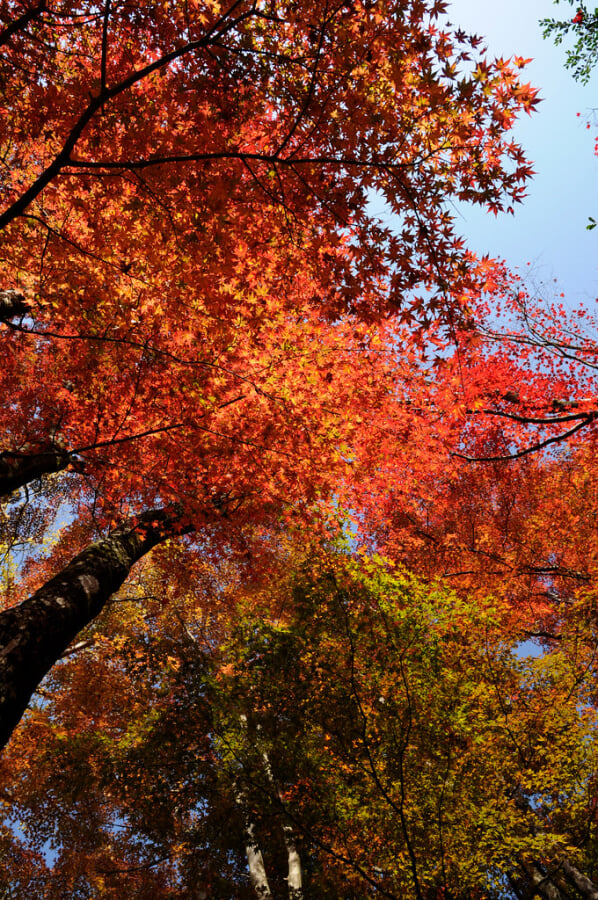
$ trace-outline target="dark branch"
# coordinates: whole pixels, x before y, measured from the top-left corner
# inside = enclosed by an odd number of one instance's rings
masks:
[[[28,484],[45,475],[65,470],[71,461],[71,455],[64,449],[53,444],[38,447],[35,452],[24,452],[8,451],[0,452],[0,497],[6,497]]]
[[[38,4],[25,12],[19,17],[11,22],[0,34],[0,46],[6,44],[14,34],[25,29],[29,22],[41,15],[46,9],[46,0],[41,0]]]
[[[164,69],[173,62],[200,49],[204,49],[213,41],[251,15],[247,13],[228,22],[228,18],[239,4],[241,0],[236,0],[231,7],[208,31],[201,39],[187,43],[168,53],[139,70],[134,71],[130,76],[112,87],[101,90],[97,96],[93,96],[81,114],[68,135],[61,150],[50,164],[14,203],[0,215],[0,231],[12,221],[24,213],[27,208],[64,168],[71,164],[71,155],[85,129],[100,110],[111,100],[122,94],[154,73]]]
[[[469,462],[494,462],[515,460],[540,451],[550,445],[565,441],[593,421],[594,417],[589,419],[587,418],[580,422],[573,428],[567,431],[531,445],[519,451],[509,454],[504,454],[493,456],[472,457],[467,454],[455,453],[451,455]]]

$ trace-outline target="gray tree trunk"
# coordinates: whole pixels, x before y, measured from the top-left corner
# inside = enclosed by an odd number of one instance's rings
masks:
[[[251,883],[259,900],[273,900],[268,880],[263,857],[256,835],[255,826],[249,815],[245,792],[238,779],[234,780],[233,788],[234,800],[243,817],[245,849]]]
[[[588,877],[581,872],[565,857],[561,863],[561,868],[568,881],[574,886],[584,898],[584,900],[598,900],[598,888],[595,883],[591,881]]]
[[[536,891],[539,895],[546,898],[546,900],[563,900],[563,894],[554,883],[549,875],[544,875],[535,863],[527,861],[522,861],[521,866],[530,880]]]
[[[301,862],[297,847],[293,828],[288,820],[283,820],[282,827],[283,837],[287,853],[288,867],[288,874],[287,879],[289,900],[303,900],[302,873]],[[262,756],[265,770],[270,784],[275,791],[284,811],[284,803],[276,782],[267,752],[263,749]]]

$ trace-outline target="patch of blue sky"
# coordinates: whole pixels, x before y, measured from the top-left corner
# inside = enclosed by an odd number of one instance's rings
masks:
[[[598,160],[593,151],[598,127],[593,110],[598,104],[598,71],[586,86],[578,84],[564,67],[565,48],[543,39],[539,20],[552,16],[567,17],[573,10],[567,5],[554,6],[547,0],[502,0],[498,3],[487,0],[452,0],[446,18],[466,31],[484,36],[489,56],[533,58],[523,72],[524,79],[539,88],[542,101],[534,114],[520,119],[513,128],[513,136],[523,147],[536,172],[529,185],[528,195],[512,215],[493,216],[480,208],[462,205],[457,208],[459,229],[474,251],[504,259],[523,276],[532,292],[555,295],[563,291],[568,306],[594,305],[598,296],[598,231],[587,231],[588,217],[598,218]]]

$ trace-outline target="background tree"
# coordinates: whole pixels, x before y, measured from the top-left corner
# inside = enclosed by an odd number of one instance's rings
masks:
[[[457,351],[451,354],[449,344],[438,339],[428,357],[426,383],[411,383],[379,423],[371,444],[387,442],[383,460],[348,491],[347,506],[356,511],[360,534],[368,546],[427,578],[443,577],[465,598],[492,593],[506,602],[521,626],[538,635],[556,633],[570,603],[596,585],[595,521],[597,497],[595,488],[597,367],[596,322],[586,309],[569,315],[561,305],[544,303],[527,295],[518,283],[510,281],[493,296],[502,303],[502,317],[457,335]],[[362,453],[370,453],[368,440],[361,443]]]
[[[300,897],[288,887],[290,843],[299,860],[305,897],[529,897],[537,880],[552,897],[589,897],[595,877],[595,626],[589,601],[578,604],[557,648],[536,660],[517,653],[518,634],[499,602],[465,602],[452,592],[389,573],[386,564],[363,557],[360,565],[337,553],[304,554],[296,547],[286,559],[293,570],[246,589],[234,567],[204,568],[192,596],[182,597],[165,572],[150,566],[138,584],[119,597],[83,645],[55,668],[43,700],[14,738],[3,761],[5,801],[21,831],[7,833],[6,890],[16,892],[31,878],[41,897],[115,895],[126,886],[129,896],[269,896],[251,883],[246,866],[246,832],[250,823],[253,854],[261,854],[271,896]],[[213,616],[215,590],[229,601],[230,619]],[[52,862],[39,856],[29,872],[22,859],[34,859],[51,842]],[[160,589],[175,595],[166,607]],[[97,693],[111,697],[100,708]]]
[[[567,50],[566,66],[573,70],[573,76],[584,84],[588,82],[596,62],[596,56],[598,49],[598,8],[593,10],[584,3],[575,2],[575,0],[566,0],[576,11],[572,18],[563,20],[549,18],[542,20],[541,24],[544,28],[544,37],[553,37],[556,44],[561,44],[567,36],[571,35],[576,39],[573,48]],[[554,1],[559,4],[559,0]]]
[[[502,267],[467,252],[448,213],[452,200],[478,202],[496,212],[520,198],[530,169],[508,132],[517,114],[534,108],[534,91],[518,79],[523,60],[487,61],[477,40],[442,25],[443,3],[406,2],[315,4],[241,1],[230,4],[0,5],[2,57],[0,311],[3,342],[0,479],[7,607],[0,613],[2,740],[7,738],[35,689],[40,697],[4,757],[4,801],[14,810],[3,831],[5,893],[55,897],[132,896],[371,896],[409,897],[589,896],[594,887],[594,539],[587,523],[594,510],[596,344],[582,322],[536,306]],[[424,585],[363,559],[365,574],[343,556],[288,552],[289,534],[305,544],[346,528],[345,508],[367,525],[364,540],[431,579]],[[543,633],[550,653],[534,663],[515,652],[528,632]],[[135,565],[153,547],[157,557],[94,621]],[[374,198],[397,215],[393,232],[374,213]],[[437,586],[435,576],[450,577],[459,593]],[[62,654],[66,657],[41,686],[39,681]]]

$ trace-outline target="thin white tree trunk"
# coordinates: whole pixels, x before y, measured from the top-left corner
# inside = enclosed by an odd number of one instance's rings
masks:
[[[282,828],[285,847],[287,852],[288,866],[288,875],[287,879],[289,895],[289,900],[303,900],[301,860],[297,848],[293,829],[288,821],[283,821]],[[271,785],[276,791],[282,806],[284,807],[283,801],[275,781],[269,758],[265,750],[262,754],[264,766],[268,779]]]
[[[245,845],[246,856],[252,885],[259,900],[272,900],[272,895],[267,877],[263,856],[256,837],[255,825],[250,819],[247,807],[245,792],[236,780],[233,786],[235,803],[241,811],[243,816]]]

